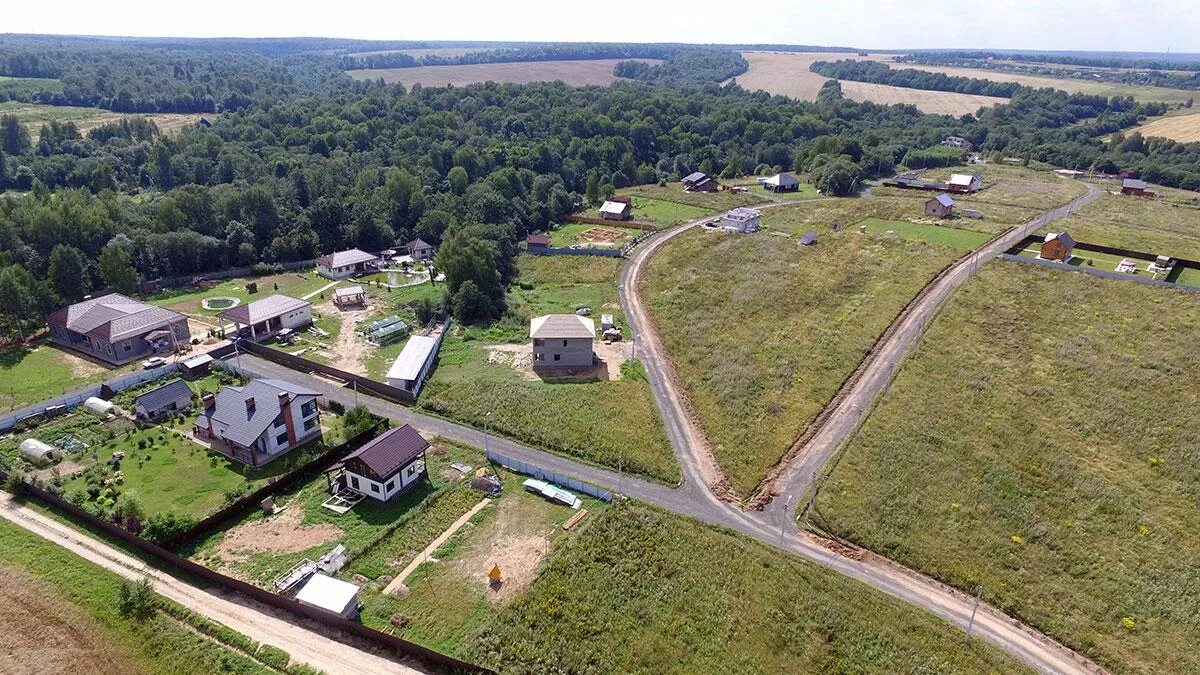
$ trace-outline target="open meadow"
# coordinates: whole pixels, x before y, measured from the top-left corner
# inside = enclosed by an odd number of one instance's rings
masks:
[[[151,114],[119,113],[99,108],[68,106],[58,106],[10,101],[0,102],[0,115],[14,114],[26,127],[32,139],[36,144],[42,126],[52,121],[74,123],[82,135],[91,129],[125,118],[144,117],[152,121],[163,134],[172,134],[196,124],[203,115],[197,114],[155,113]],[[217,115],[207,115],[211,122]]]
[[[1195,414],[1200,358],[1194,347],[1200,308],[1195,294],[996,260],[951,299],[843,455],[817,502],[818,521],[835,533],[970,593],[983,584],[984,600],[1077,649],[1115,672],[1197,672],[1200,668],[1200,593],[1200,524],[1195,517],[1200,471],[1195,458],[1200,420]]]
[[[1067,230],[1076,241],[1128,249],[1200,261],[1200,206],[1110,193],[1053,225],[1056,231]],[[1119,189],[1119,183],[1111,182],[1100,186],[1110,192]]]
[[[538,672],[546,669],[549,658],[559,672],[687,673],[908,672],[1025,672],[1017,663],[978,640],[964,646],[962,634],[935,617],[822,568],[743,537],[637,503],[619,503],[596,518],[585,518],[583,531],[555,549],[529,592],[491,615],[459,648],[463,655],[500,672]]]
[[[769,200],[761,194],[722,191],[710,192],[694,192],[685,190],[680,182],[672,182],[663,186],[652,184],[623,188],[617,192],[622,195],[665,203],[672,206],[676,205],[693,207],[711,212],[724,211],[740,206],[749,206],[765,203]],[[681,210],[676,217],[679,223],[689,220],[686,210]],[[632,212],[634,220],[642,221],[636,201]],[[705,215],[701,212],[697,217]]]
[[[816,246],[802,247],[796,239],[766,233],[736,235],[707,231],[691,231],[669,242],[651,261],[643,287],[648,307],[688,397],[727,477],[736,491],[747,495],[779,460],[862,361],[889,324],[926,283],[961,254],[960,250],[880,234],[862,233],[847,224],[839,233],[821,226]],[[805,217],[807,204],[764,212],[764,223],[780,230],[797,229],[791,221]],[[837,200],[864,205],[868,200]]]
[[[12,347],[0,350],[0,413],[31,405],[85,386],[130,373],[141,367],[137,362],[119,367],[112,367],[99,361],[87,358],[71,350],[54,345],[48,339],[42,338],[22,347]]]
[[[389,83],[401,83],[407,87],[419,84],[425,87],[465,86],[478,83],[490,82],[522,84],[546,81],[560,81],[573,86],[599,85],[606,86],[620,79],[613,75],[613,69],[622,59],[600,59],[476,64],[443,66],[425,66],[405,68],[349,70],[347,74],[356,79],[383,80]],[[634,59],[640,61],[657,62],[649,59]]]
[[[847,53],[789,53],[745,52],[744,56],[750,65],[748,71],[735,78],[739,85],[751,91],[761,90],[802,100],[815,100],[818,91],[829,78],[810,71],[809,66],[817,60],[833,61],[843,59],[863,59]],[[870,83],[842,80],[841,85],[845,97],[857,101],[869,101],[882,104],[910,104],[927,113],[959,116],[976,112],[979,108],[1008,102],[1004,98],[936,91],[925,91]],[[884,55],[864,58],[864,60],[883,60]]]

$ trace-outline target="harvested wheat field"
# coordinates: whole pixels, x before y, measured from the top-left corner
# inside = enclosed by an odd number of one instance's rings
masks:
[[[742,87],[751,90],[762,90],[803,100],[814,100],[819,89],[829,78],[809,71],[812,62],[823,60],[830,61],[849,58],[859,58],[863,60],[884,60],[888,56],[860,57],[844,53],[784,53],[749,52],[742,54],[750,64],[749,70],[735,79]],[[959,115],[975,112],[981,107],[1005,103],[1007,99],[1002,98],[945,92],[928,91],[842,80],[842,88],[845,96],[855,101],[870,101],[882,104],[912,104],[925,113]]]
[[[1012,82],[1036,88],[1053,88],[1075,93],[1109,96],[1132,96],[1139,102],[1156,101],[1171,103],[1181,103],[1195,96],[1195,91],[1148,86],[1093,81],[1071,78],[1059,78],[1008,72],[997,70],[889,62],[890,68],[910,68],[954,76],[983,79],[998,82]]]
[[[9,101],[0,104],[0,114],[11,114],[16,116],[27,128],[35,141],[42,126],[53,120],[74,123],[81,134],[105,124],[117,121],[123,118],[145,117],[151,120],[163,134],[171,135],[196,124],[203,115],[197,114],[184,114],[166,113],[152,114],[120,113],[97,108],[70,106],[57,106]],[[216,115],[208,115],[209,120],[215,120]]]
[[[1200,141],[1200,114],[1194,113],[1156,118],[1128,131],[1137,131],[1147,137],[1160,137],[1186,143]]]
[[[599,60],[576,60],[477,64],[450,66],[429,66],[410,68],[376,69],[346,71],[356,79],[375,79],[380,78],[389,83],[401,83],[408,87],[418,83],[429,87],[462,86],[490,81],[521,84],[536,82],[560,80],[572,86],[598,85],[606,86],[621,78],[613,76],[613,68],[623,59],[603,59]],[[636,60],[655,62],[647,59]]]

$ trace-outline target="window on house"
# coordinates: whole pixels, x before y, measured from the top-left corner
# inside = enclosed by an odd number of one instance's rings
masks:
[[[393,480],[389,480],[387,484],[386,485],[386,490],[392,490],[394,487],[394,478]]]
[[[286,432],[281,434],[276,437],[276,444],[280,446],[287,445],[288,441],[288,436]]]
[[[123,348],[125,352],[131,351],[132,347],[131,342],[127,342],[123,344]]]
[[[562,342],[562,346],[565,347],[569,346],[568,345],[568,341],[564,339]]]
[[[359,487],[359,482],[357,477],[355,476],[350,476],[350,484],[353,488],[358,489]]]
[[[304,428],[306,431],[310,431],[317,426],[317,422],[316,418],[305,420],[304,424]]]
[[[559,354],[554,354],[553,360],[556,361],[560,361],[561,357],[561,355]]]
[[[305,417],[312,415],[316,410],[316,400],[311,400],[302,405],[301,410],[302,416]]]
[[[370,486],[371,491],[375,493],[379,493],[380,492],[378,484],[372,483]]]
[[[285,427],[285,421],[282,415],[279,415],[274,421],[274,427]]]
[[[415,469],[416,469],[415,465],[411,465],[407,467],[407,473],[410,477],[411,476],[415,473]]]

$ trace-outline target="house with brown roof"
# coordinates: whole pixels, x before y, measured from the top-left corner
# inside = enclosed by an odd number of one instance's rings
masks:
[[[373,271],[380,258],[374,255],[355,248],[348,250],[336,252],[316,259],[317,273],[332,280],[338,280]]]
[[[1069,262],[1073,254],[1073,248],[1077,245],[1074,239],[1066,232],[1055,233],[1051,232],[1046,234],[1042,245],[1038,257],[1043,259],[1064,262]]]
[[[533,233],[526,236],[526,249],[545,249],[550,247],[551,243],[551,238],[548,234],[540,233]]]
[[[168,309],[154,306],[117,293],[111,293],[100,297],[87,299],[56,311],[47,317],[50,337],[53,342],[115,365],[120,365],[151,354],[170,353],[189,344],[190,332],[186,316]]]
[[[595,323],[592,319],[574,314],[551,314],[533,318],[530,325],[530,336],[532,340],[533,368],[545,368],[590,367],[594,364],[593,344],[595,337]]]
[[[1122,187],[1121,191],[1122,195],[1155,197],[1155,192],[1149,189],[1148,185],[1145,181],[1133,178],[1126,178],[1122,180]]]
[[[223,331],[225,320],[232,321],[238,334],[253,341],[259,341],[274,336],[284,329],[297,330],[312,323],[311,302],[281,294],[275,294],[265,298],[231,308],[218,314]]]
[[[401,427],[390,429],[348,455],[343,462],[345,487],[350,490],[379,501],[387,501],[409,490],[427,476],[425,454],[431,445],[414,429],[406,424]]]

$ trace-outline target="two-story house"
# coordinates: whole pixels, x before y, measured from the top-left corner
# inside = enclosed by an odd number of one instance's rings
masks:
[[[279,379],[255,379],[240,387],[228,386],[216,394],[205,394],[202,398],[202,411],[194,422],[194,435],[199,439],[209,441],[213,450],[254,467],[265,465],[296,447],[320,436],[322,432],[317,402],[318,392]]]

